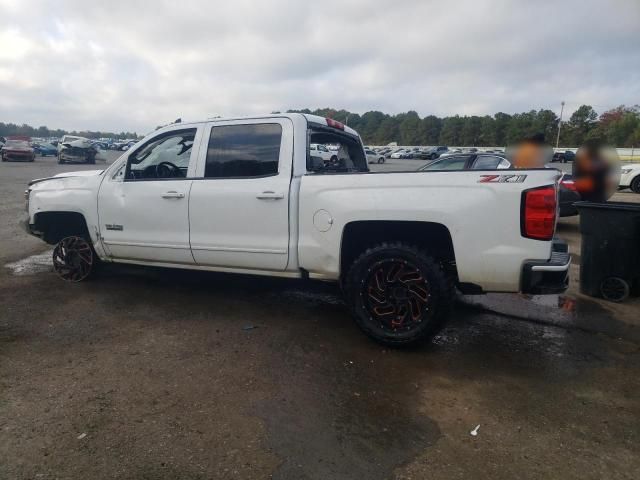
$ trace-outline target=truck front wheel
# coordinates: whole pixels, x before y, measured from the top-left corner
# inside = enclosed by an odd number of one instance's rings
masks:
[[[59,241],[53,251],[53,261],[54,269],[58,276],[67,281],[75,282],[79,282],[88,278],[94,270],[98,259],[90,243],[82,236],[68,236]]]
[[[381,343],[392,346],[400,346],[418,342],[431,337],[437,332],[450,312],[453,300],[454,289],[440,263],[418,248],[401,243],[383,243],[367,250],[355,260],[348,272],[345,284],[345,293],[357,324],[365,333]]]

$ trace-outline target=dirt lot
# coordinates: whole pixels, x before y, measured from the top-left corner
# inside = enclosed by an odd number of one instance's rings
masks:
[[[49,269],[46,257],[36,257],[11,269],[0,267],[0,479],[54,478],[309,479],[594,478],[637,479],[640,463],[640,342],[595,329],[575,328],[570,322],[559,326],[483,311],[460,304],[451,322],[431,344],[409,350],[387,350],[365,338],[354,325],[333,286],[249,277],[125,267],[109,267],[94,281],[76,285],[64,284]],[[34,164],[0,164],[0,262],[4,265],[48,250],[45,245],[21,232],[16,223],[24,209],[22,193],[28,179],[89,167],[56,164],[52,159],[38,158]],[[619,321],[616,310],[591,305],[591,317],[602,324]],[[587,301],[576,296],[578,307]]]

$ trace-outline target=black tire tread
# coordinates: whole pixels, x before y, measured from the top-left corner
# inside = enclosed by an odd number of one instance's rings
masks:
[[[350,310],[360,328],[373,339],[388,346],[397,347],[421,342],[430,339],[439,331],[450,314],[453,308],[455,293],[455,280],[452,275],[447,272],[442,263],[437,260],[419,247],[401,242],[391,241],[393,242],[383,242],[366,249],[351,265],[347,273],[344,288]],[[390,336],[381,337],[367,327],[358,314],[353,295],[358,295],[358,284],[357,271],[360,266],[366,263],[368,259],[376,255],[394,250],[400,250],[404,253],[414,256],[427,266],[432,278],[429,279],[430,287],[435,290],[437,297],[436,310],[433,316],[424,329],[415,331],[414,335],[401,338],[394,338]]]

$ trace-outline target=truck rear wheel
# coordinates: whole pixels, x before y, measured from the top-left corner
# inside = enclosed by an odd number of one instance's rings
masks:
[[[449,314],[452,306],[454,289],[440,263],[418,248],[401,243],[383,243],[365,251],[352,265],[347,275],[345,286],[346,296],[357,324],[367,335],[384,344],[391,346],[400,346],[418,342],[429,338],[437,332]]]

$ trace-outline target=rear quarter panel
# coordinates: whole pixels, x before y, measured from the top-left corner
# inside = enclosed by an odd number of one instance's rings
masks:
[[[451,234],[460,282],[470,282],[479,285],[486,291],[519,291],[522,262],[533,259],[544,260],[550,258],[551,242],[527,239],[521,236],[520,224],[521,194],[525,189],[556,183],[559,173],[556,169],[518,171],[527,178],[521,183],[479,183],[482,174],[497,173],[480,171],[372,173],[327,175],[307,175],[302,178],[300,193],[299,264],[317,278],[338,279],[340,272],[340,248],[344,227],[350,222],[366,220],[409,221],[435,222],[444,225]],[[318,219],[330,217],[332,223],[326,232],[322,232],[314,222],[314,215]]]

